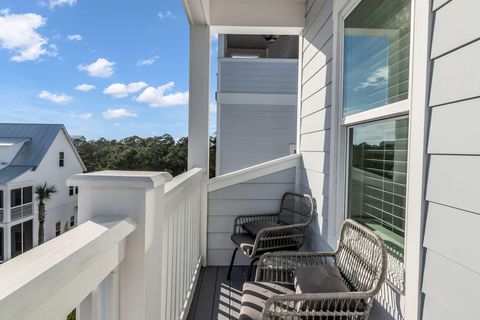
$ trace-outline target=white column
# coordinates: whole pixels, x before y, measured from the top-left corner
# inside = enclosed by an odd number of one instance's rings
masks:
[[[80,319],[84,320],[83,314],[88,314],[87,319],[93,314],[108,312],[110,319],[132,320],[137,319],[156,319],[160,313],[161,290],[162,244],[162,234],[158,231],[161,225],[165,207],[164,184],[172,179],[171,174],[159,172],[139,172],[106,171],[77,175],[67,181],[67,185],[77,185],[82,189],[79,193],[78,212],[78,224],[83,223],[95,216],[104,216],[113,218],[128,217],[136,224],[136,229],[128,238],[125,244],[125,257],[118,269],[118,285],[113,274],[111,279],[107,278],[97,290],[98,297],[92,296],[83,303],[80,309]],[[99,301],[110,306],[97,306]],[[115,294],[116,290],[120,292],[117,298]],[[92,312],[87,312],[88,308],[93,308]],[[118,309],[114,310],[117,303]]]
[[[10,195],[10,191],[8,187],[5,187],[4,192],[4,247],[4,261],[11,259],[11,226],[10,222],[11,222]]]
[[[210,31],[208,26],[204,25],[190,25],[190,51],[189,84],[189,132],[188,155],[188,170],[196,167],[203,168],[207,170],[208,177],[209,159],[209,113],[210,91]]]

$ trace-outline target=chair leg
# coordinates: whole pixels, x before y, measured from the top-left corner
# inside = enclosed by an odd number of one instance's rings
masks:
[[[250,264],[249,273],[248,271],[247,281],[250,281],[251,280],[251,276],[254,263],[260,259],[258,258],[253,258]]]
[[[229,269],[227,276],[227,280],[230,280],[231,278],[231,274],[235,258],[236,254],[238,250],[238,247],[235,247],[235,248],[232,255],[230,264]]]

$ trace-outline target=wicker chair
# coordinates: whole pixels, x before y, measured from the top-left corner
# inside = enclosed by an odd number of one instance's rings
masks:
[[[263,253],[284,250],[297,250],[302,247],[306,232],[306,228],[311,221],[316,210],[315,202],[312,196],[293,193],[285,193],[282,200],[279,213],[269,214],[243,215],[235,217],[233,232],[231,239],[235,246],[231,259],[227,279],[231,279],[231,273],[237,251],[239,249],[252,260],[251,261],[248,277],[250,279],[253,265],[260,257]]]
[[[377,235],[361,225],[351,220],[346,220],[342,226],[339,244],[336,251],[329,253],[286,252],[268,253],[262,255],[258,264],[255,282],[248,282],[244,284],[240,319],[276,319],[294,320],[307,319],[351,319],[360,320],[367,319],[375,296],[384,282],[387,268],[387,255],[384,243]],[[347,289],[341,292],[332,292],[325,290],[321,293],[297,293],[294,283],[299,271],[303,267],[308,270],[309,266],[319,266],[323,268],[334,268],[338,270],[341,284]],[[312,273],[307,273],[307,280],[313,282]]]

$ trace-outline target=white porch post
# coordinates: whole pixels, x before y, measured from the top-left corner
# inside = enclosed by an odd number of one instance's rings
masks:
[[[189,84],[189,130],[188,153],[188,169],[196,168],[202,168],[206,170],[206,177],[209,178],[209,113],[210,91],[210,30],[208,25],[190,25],[190,51]],[[201,237],[200,250],[202,257],[202,263],[206,267],[207,243],[207,204],[208,198],[206,186],[202,188],[201,213]]]
[[[170,174],[162,172],[139,172],[106,171],[87,174],[76,175],[66,181],[68,185],[76,185],[80,187],[78,207],[78,223],[82,224],[96,216],[100,216],[115,219],[129,217],[136,225],[136,229],[128,238],[123,249],[125,258],[119,266],[118,271],[111,274],[102,283],[80,306],[80,319],[119,319],[123,320],[142,319],[158,319],[161,312],[161,288],[166,285],[161,282],[161,274],[163,259],[172,258],[162,256],[162,236],[160,232],[163,221],[165,202],[164,188],[166,183],[172,179]]]
[[[190,51],[189,84],[189,122],[188,165],[188,170],[196,167],[206,169],[208,177],[209,159],[209,115],[210,81],[210,34],[209,27],[205,25],[190,25]]]
[[[4,261],[11,259],[11,219],[10,189],[6,186],[5,185],[4,192],[4,222],[3,220],[4,226]]]

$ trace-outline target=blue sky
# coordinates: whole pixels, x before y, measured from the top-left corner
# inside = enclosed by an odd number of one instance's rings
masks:
[[[133,0],[123,1],[101,0],[10,0],[0,2],[0,122],[18,122],[63,123],[71,134],[81,134],[92,140],[101,137],[117,139],[132,135],[149,136],[168,133],[177,138],[187,135],[188,121],[188,23],[180,0]],[[216,69],[216,39],[212,36],[212,75]],[[215,115],[212,111],[211,131],[214,131]],[[212,100],[215,84],[212,76]]]

